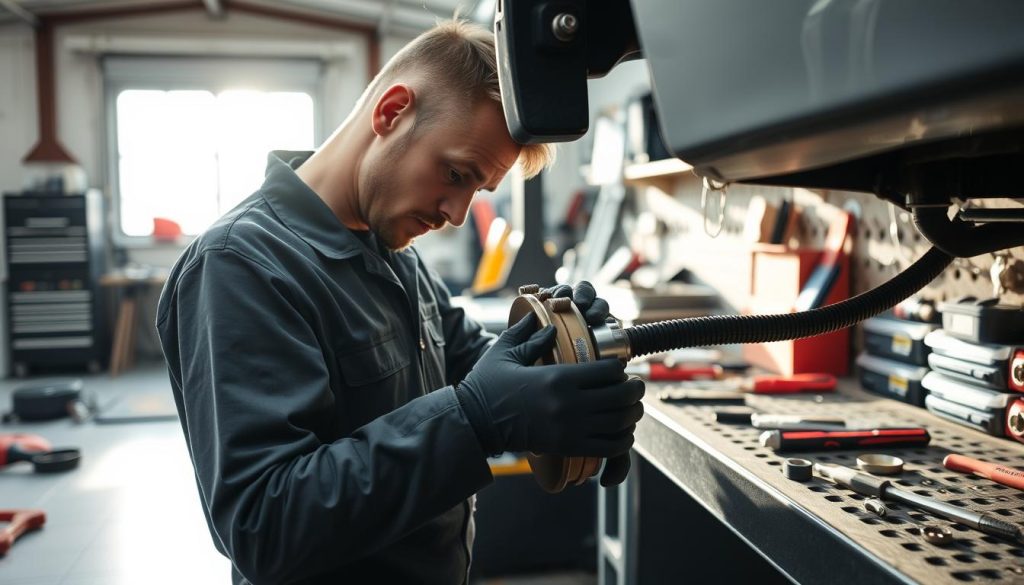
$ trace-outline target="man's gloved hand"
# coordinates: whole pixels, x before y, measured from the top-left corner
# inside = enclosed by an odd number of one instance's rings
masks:
[[[604,299],[598,298],[593,285],[587,281],[580,281],[575,287],[565,284],[557,285],[543,290],[550,293],[552,297],[558,297],[571,298],[584,316],[587,323],[592,326],[603,324],[609,313],[609,305]]]
[[[556,331],[550,326],[535,332],[537,318],[532,313],[503,333],[458,386],[457,395],[486,452],[492,454],[508,451],[531,451],[536,453],[565,456],[625,458],[626,464],[607,465],[601,480],[603,486],[621,482],[628,470],[628,452],[633,442],[633,430],[643,413],[642,398],[645,388],[640,379],[626,379],[623,364],[617,360],[609,359],[580,364],[532,365],[553,347]]]
[[[581,281],[574,287],[564,284],[544,289],[554,297],[562,297],[571,298],[583,314],[588,325],[595,326],[603,324],[610,313],[609,305],[604,299],[598,298],[593,285],[587,281]],[[622,482],[627,475],[630,468],[630,454],[626,452],[608,459],[601,477],[601,484],[607,486],[616,485]]]

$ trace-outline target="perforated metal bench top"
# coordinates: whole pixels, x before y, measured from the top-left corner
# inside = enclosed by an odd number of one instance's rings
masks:
[[[761,431],[752,427],[717,423],[712,420],[712,406],[666,404],[656,398],[659,391],[672,385],[650,383],[645,401],[646,415],[637,428],[636,449],[788,576],[800,583],[863,583],[896,582],[947,583],[1024,582],[1024,545],[993,537],[959,524],[890,502],[887,516],[882,519],[863,508],[865,497],[817,477],[805,484],[786,479],[781,472],[783,458],[791,456],[856,468],[856,457],[865,451],[824,451],[778,454],[758,444]],[[946,421],[925,410],[866,393],[852,380],[841,380],[839,392],[833,395],[789,397],[748,396],[747,404],[761,412],[825,415],[870,419],[892,426],[920,425],[929,429],[933,442],[926,448],[884,450],[905,460],[904,473],[888,477],[899,487],[972,510],[990,513],[1004,520],[1024,526],[1024,492],[985,479],[944,469],[941,459],[951,452],[1024,469],[1024,444],[993,437]],[[922,525],[943,525],[952,528],[956,541],[944,547],[928,543],[919,534]],[[641,501],[639,505],[672,505],[668,502],[649,503]]]

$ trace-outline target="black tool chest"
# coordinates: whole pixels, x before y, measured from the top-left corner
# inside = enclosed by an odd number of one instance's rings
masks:
[[[6,259],[8,272],[7,294],[8,342],[12,372],[20,378],[31,370],[76,367],[97,371],[102,367],[109,344],[104,331],[98,282],[104,268],[103,221],[102,196],[97,190],[85,193],[64,195],[58,194],[8,193],[4,197]]]
[[[951,521],[905,506],[888,503],[889,513],[882,518],[864,509],[865,497],[817,477],[806,483],[786,479],[781,471],[784,458],[795,457],[856,468],[856,456],[869,451],[856,450],[777,453],[759,444],[760,430],[747,426],[723,424],[713,421],[711,406],[666,404],[654,398],[665,384],[650,383],[645,401],[646,414],[637,426],[635,447],[643,462],[634,487],[640,511],[646,505],[659,507],[649,514],[670,515],[674,500],[695,501],[712,523],[724,525],[784,575],[799,583],[983,583],[1024,582],[1024,544],[997,538]],[[946,454],[957,453],[1015,468],[1024,468],[1024,445],[947,422],[927,411],[861,391],[855,381],[846,379],[835,394],[784,397],[750,396],[746,401],[758,411],[873,419],[886,426],[926,426],[933,438],[928,447],[876,450],[901,457],[906,463],[902,474],[885,477],[897,487],[1019,525],[1024,524],[1024,492],[978,477],[944,468],[942,461]],[[639,521],[639,576],[659,576],[650,582],[705,582],[700,579],[729,575],[732,568],[710,559],[715,554],[698,552],[704,531],[697,520],[668,534],[644,535],[644,520]],[[673,499],[646,497],[644,484],[657,483],[651,474],[664,475],[676,489]],[[951,528],[955,540],[946,546],[930,544],[921,537],[922,527],[935,525]],[[673,545],[672,563],[644,568],[644,548]]]

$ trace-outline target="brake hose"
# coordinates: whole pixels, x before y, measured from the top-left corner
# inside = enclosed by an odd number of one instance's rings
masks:
[[[807,311],[787,314],[755,315],[721,315],[671,320],[625,328],[623,332],[628,336],[632,358],[687,347],[727,344],[771,342],[815,336],[843,329],[887,310],[926,286],[949,266],[954,257],[932,246],[924,255],[905,270],[880,286],[838,303]]]

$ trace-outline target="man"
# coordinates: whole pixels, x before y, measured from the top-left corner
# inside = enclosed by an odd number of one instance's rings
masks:
[[[205,512],[216,547],[232,560],[234,583],[463,583],[467,580],[473,529],[473,494],[492,481],[486,457],[509,450],[611,458],[601,478],[606,485],[624,479],[635,424],[642,415],[642,382],[624,379],[622,364],[612,359],[580,365],[532,366],[553,344],[553,331],[528,317],[495,340],[450,303],[444,288],[409,246],[414,237],[447,224],[462,225],[475,191],[494,188],[517,159],[527,172],[538,172],[549,158],[547,149],[514,144],[504,123],[497,88],[492,34],[455,21],[426,32],[392,59],[363,95],[352,114],[316,153],[272,153],[264,186],[195,241],[177,262],[159,302],[157,324]],[[573,298],[593,323],[605,319],[607,307],[588,284],[554,291]]]

